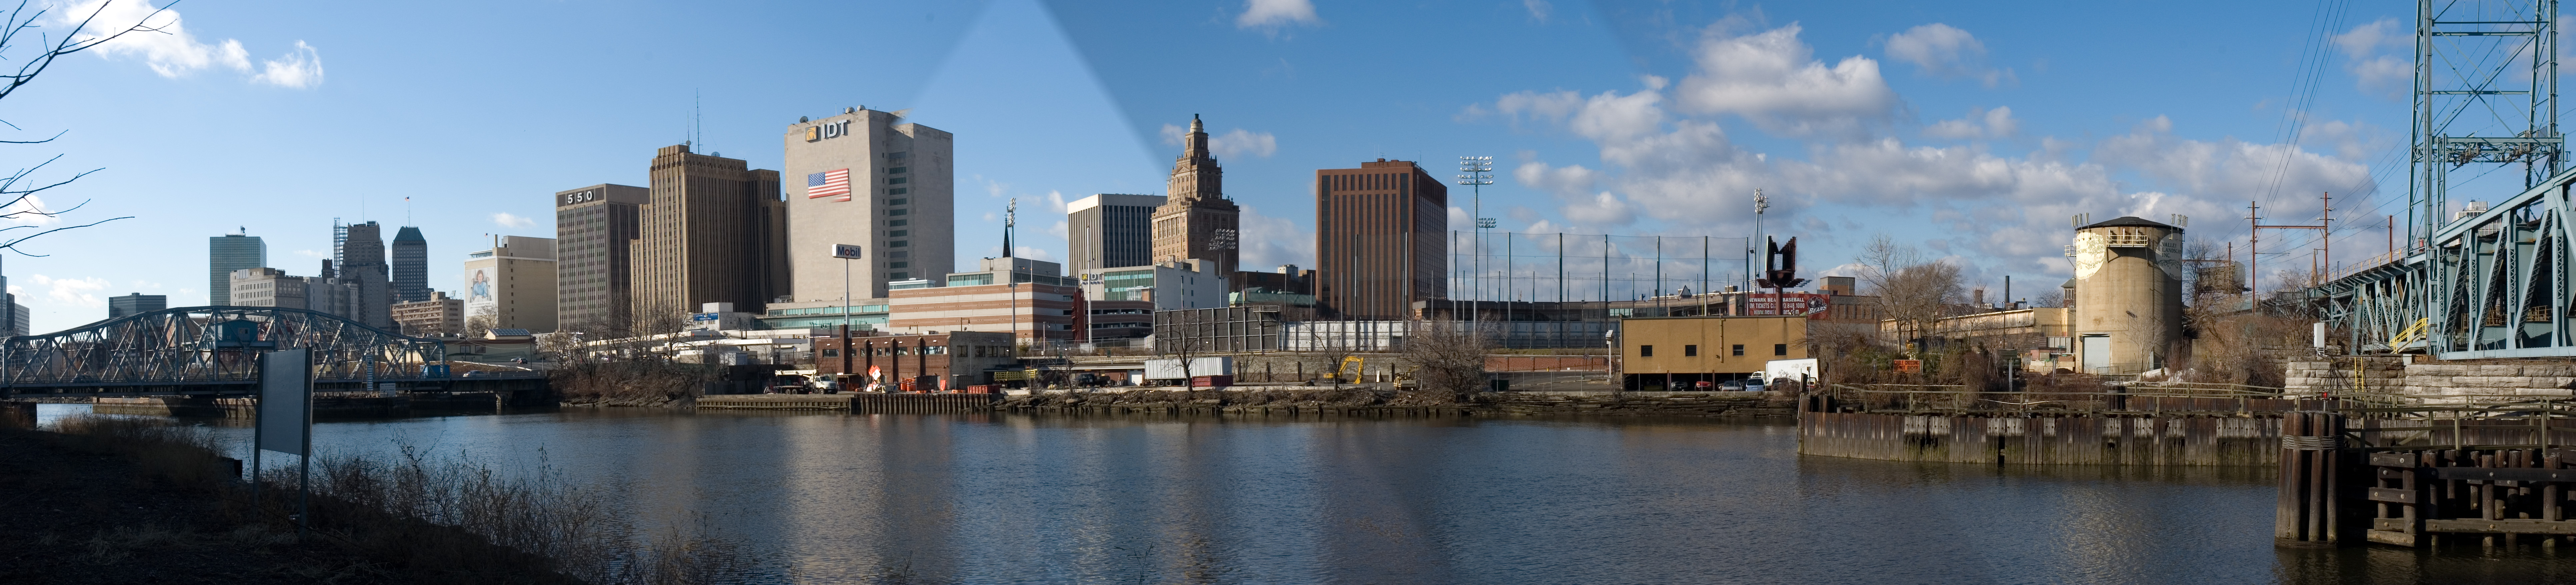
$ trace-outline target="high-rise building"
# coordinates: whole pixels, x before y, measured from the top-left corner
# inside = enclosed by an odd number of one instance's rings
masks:
[[[142,313],[162,310],[167,308],[167,295],[143,295],[139,293],[130,293],[129,295],[110,297],[108,301],[109,311],[108,318],[112,319]]]
[[[464,322],[462,304],[462,299],[450,298],[443,292],[433,291],[428,299],[413,302],[397,303],[392,307],[393,317],[403,334],[415,336],[448,336],[461,335]]]
[[[1146,195],[1098,194],[1068,203],[1067,252],[1067,269],[1077,274],[1091,274],[1107,268],[1145,266],[1153,263],[1153,216],[1156,210],[1167,202],[1167,197]]]
[[[418,227],[406,226],[400,228],[390,245],[391,267],[390,277],[394,302],[415,302],[428,299],[431,291],[428,285],[427,258],[427,243]]]
[[[639,236],[639,209],[650,201],[651,193],[648,188],[607,184],[556,192],[558,277],[558,326],[567,331],[613,332],[629,325],[633,285],[630,246]]]
[[[1447,243],[1447,205],[1445,184],[1411,161],[1378,159],[1353,169],[1321,169],[1316,174],[1318,276],[1314,285],[1320,307],[1329,315],[1342,318],[1393,319],[1410,317],[1412,301],[1446,297]]]
[[[232,298],[229,289],[232,274],[237,270],[266,267],[265,245],[260,237],[246,236],[246,232],[210,237],[208,305],[224,305]]]
[[[779,199],[778,171],[748,168],[747,161],[691,152],[688,144],[660,148],[651,165],[649,201],[639,210],[639,237],[631,242],[632,292],[631,312],[680,315],[706,303],[727,302],[754,312],[787,289],[785,254],[785,203]],[[552,314],[544,330],[552,330]],[[469,320],[473,302],[469,293]]]
[[[333,312],[373,327],[391,329],[390,307],[392,300],[390,270],[380,224],[370,222],[334,226],[339,233],[335,256],[338,266],[337,278],[357,286],[357,292],[346,311]]]
[[[30,333],[32,316],[25,306],[17,302],[17,296],[13,293],[0,292],[0,330],[10,335],[26,335]],[[7,291],[6,276],[0,276],[0,291]]]
[[[786,177],[794,184],[788,190],[791,271],[795,277],[791,307],[837,306],[844,294],[844,260],[832,255],[833,245],[861,245],[863,259],[847,261],[847,295],[854,301],[887,298],[889,281],[940,278],[955,268],[952,134],[919,124],[901,123],[899,114],[856,107],[822,119],[799,119],[784,136]]]
[[[363,288],[362,284],[337,277],[330,260],[322,260],[323,275],[312,277],[291,276],[279,269],[260,267],[237,271],[229,277],[230,299],[224,304],[249,307],[275,307],[301,309],[330,314],[355,321],[359,319],[349,314],[359,307]]]
[[[466,295],[462,307],[468,325],[466,334],[474,334],[479,329],[523,329],[540,332],[556,331],[557,327],[558,259],[554,239],[517,236],[494,236],[491,249],[469,253],[464,272]]]
[[[1239,206],[1223,195],[1221,169],[1209,149],[1208,137],[1200,120],[1194,115],[1183,154],[1178,158],[1169,180],[1167,200],[1153,215],[1153,247],[1148,264],[1194,259],[1208,260],[1215,263],[1219,274],[1230,275],[1237,271],[1239,250]]]

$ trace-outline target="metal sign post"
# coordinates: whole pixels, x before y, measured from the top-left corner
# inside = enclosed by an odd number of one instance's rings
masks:
[[[311,449],[312,405],[310,349],[291,349],[268,353],[260,357],[260,394],[255,407],[255,435],[253,457],[253,506],[258,507],[257,491],[261,480],[261,451],[274,451],[296,455],[299,459],[299,486],[298,511],[295,517],[299,538],[303,536],[309,523],[309,480]]]

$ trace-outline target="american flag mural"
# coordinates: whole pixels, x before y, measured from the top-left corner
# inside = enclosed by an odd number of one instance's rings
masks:
[[[839,196],[838,201],[851,201],[851,192],[848,168],[830,171],[808,174],[808,198],[819,198],[831,196]]]

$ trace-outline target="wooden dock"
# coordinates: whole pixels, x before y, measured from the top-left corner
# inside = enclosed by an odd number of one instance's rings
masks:
[[[968,394],[859,393],[855,394],[775,394],[711,395],[697,398],[695,408],[704,409],[844,411],[853,413],[918,414],[977,412],[988,410],[1003,398],[1000,394]]]
[[[1823,394],[1799,398],[1799,454],[1885,460],[1961,463],[2198,466],[2272,465],[2278,462],[2282,417],[2294,410],[2332,407],[2340,402],[2235,396],[2142,395],[2122,392],[2055,396],[2043,402],[2029,396],[1986,396],[1964,401],[1955,393],[1845,401]],[[2062,405],[2048,410],[2012,407],[2035,402]]]

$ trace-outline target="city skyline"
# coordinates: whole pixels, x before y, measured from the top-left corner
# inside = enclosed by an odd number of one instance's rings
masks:
[[[803,84],[826,64],[818,39],[786,39],[640,60],[605,55],[655,53],[631,32],[550,32],[530,50],[565,55],[571,66],[526,67],[477,45],[434,61],[401,50],[416,34],[354,35],[337,26],[366,12],[296,11],[286,6],[180,6],[189,35],[165,40],[181,50],[239,40],[255,59],[252,73],[162,61],[139,49],[74,58],[26,93],[24,127],[64,131],[65,168],[108,168],[45,198],[57,206],[93,201],[66,221],[136,214],[136,219],[41,238],[7,270],[44,331],[90,322],[110,295],[142,291],[186,304],[208,292],[174,276],[202,259],[157,258],[125,249],[236,231],[268,237],[273,266],[303,267],[330,251],[313,227],[337,219],[423,227],[436,265],[491,235],[548,236],[551,213],[531,195],[574,185],[647,182],[632,153],[689,139],[763,169],[784,166],[773,132],[799,115],[873,103],[957,135],[956,218],[971,225],[1018,196],[1033,218],[1089,193],[1160,194],[1190,113],[1206,113],[1214,153],[1227,162],[1228,195],[1244,205],[1242,266],[1314,265],[1306,200],[1312,171],[1379,157],[1437,162],[1464,155],[1496,156],[1499,182],[1485,191],[1487,213],[1510,231],[1738,236],[1749,232],[1751,187],[1774,196],[1769,232],[1801,234],[1812,258],[1841,261],[1875,232],[1966,263],[1974,279],[2063,277],[2063,258],[2043,244],[1957,237],[1957,224],[2062,229],[2068,208],[2103,214],[2199,216],[2195,239],[2242,238],[2232,215],[2251,197],[2285,218],[2313,213],[2314,191],[2331,191],[2360,218],[2387,200],[2384,159],[2405,109],[2371,65],[2403,51],[2400,12],[2360,10],[2323,23],[2304,7],[2258,7],[2256,18],[2215,24],[2178,18],[2188,7],[1927,8],[1896,4],[1879,11],[1679,3],[1652,19],[1628,4],[1559,2],[1495,7],[1310,5],[1308,15],[1248,19],[1239,5],[1186,16],[1138,8],[999,1],[924,8],[924,25],[866,40],[864,50],[923,56],[900,65]],[[352,193],[300,188],[254,192],[231,186],[274,183],[274,169],[235,154],[314,159],[315,184],[388,177],[401,187]],[[764,29],[812,10],[796,6],[744,7],[707,20],[637,17],[635,31]],[[457,96],[489,82],[567,97],[603,84],[624,89],[611,98],[532,98],[509,113]],[[1391,84],[1451,66],[1461,52],[1514,66],[1465,82]],[[2114,18],[2135,24],[2097,42],[2025,25],[2058,18]],[[218,112],[157,122],[149,140],[123,140],[107,129],[133,111]],[[1025,226],[1021,256],[1066,262],[1050,220]],[[403,170],[389,161],[440,158],[468,143],[494,164]],[[953,238],[959,260],[999,254],[986,234],[963,228]],[[1413,66],[1327,74],[1359,54],[1412,59]],[[1176,43],[1206,47],[1182,56],[1188,76],[1141,56]],[[100,249],[139,260],[109,263],[72,250],[123,233],[145,236]],[[2150,51],[2133,48],[2177,35],[2249,40]],[[482,35],[578,16],[571,8],[547,7]],[[1767,58],[1764,71],[1710,68],[1712,54]],[[2301,146],[2289,147],[2283,108],[2308,112]],[[2312,68],[2327,80],[2304,102],[2288,80]],[[2187,73],[2146,63],[2184,57],[2223,65]],[[1457,29],[1391,34],[1392,26],[1431,17]],[[173,196],[164,176],[215,185],[194,196]],[[676,61],[712,73],[678,82],[658,73]],[[2365,249],[2383,236],[2356,229],[2335,247]],[[440,77],[476,79],[456,89],[417,84]],[[1706,204],[1674,206],[1673,194],[1686,187]],[[245,211],[238,201],[272,202],[285,213]],[[2009,213],[1963,213],[1965,202],[2011,209]],[[1355,95],[1354,80],[1399,89]],[[401,133],[350,132],[353,119]],[[1734,175],[1681,174],[1687,168],[1722,169]],[[409,122],[373,122],[395,109]],[[1455,200],[1450,225],[1469,223]]]

